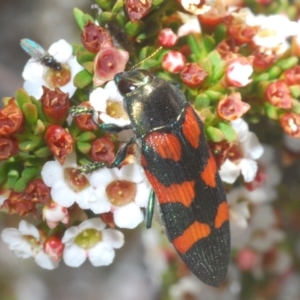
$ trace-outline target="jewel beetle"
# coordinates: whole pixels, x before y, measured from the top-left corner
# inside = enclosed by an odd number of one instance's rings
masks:
[[[124,107],[132,124],[124,127],[119,127],[112,124],[101,124],[102,129],[109,132],[119,132],[125,129],[132,128],[135,136],[122,147],[117,154],[115,160],[110,167],[118,167],[125,158],[128,147],[133,143],[137,145],[140,152],[142,166],[153,189],[150,200],[156,196],[159,203],[162,220],[169,239],[182,259],[193,273],[206,284],[213,286],[219,286],[226,278],[229,263],[230,251],[229,217],[225,191],[217,170],[217,166],[208,146],[205,136],[202,122],[179,88],[173,83],[153,76],[149,71],[139,69],[118,73],[114,79],[120,92],[124,97]]]

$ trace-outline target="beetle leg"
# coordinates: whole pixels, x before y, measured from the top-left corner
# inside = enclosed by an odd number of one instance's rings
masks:
[[[155,200],[155,193],[153,189],[151,189],[149,196],[148,204],[147,207],[145,219],[146,227],[147,229],[151,228],[152,224],[153,216],[154,212]]]

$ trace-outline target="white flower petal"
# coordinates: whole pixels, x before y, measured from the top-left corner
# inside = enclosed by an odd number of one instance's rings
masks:
[[[60,182],[55,182],[55,185],[52,187],[51,192],[51,196],[54,202],[58,203],[60,205],[65,207],[69,207],[74,204],[75,200],[75,197],[74,192],[64,181],[58,181]]]
[[[224,163],[221,166],[219,173],[222,180],[224,182],[231,184],[235,182],[240,173],[240,170],[238,166],[230,161],[229,159],[226,159]]]
[[[123,118],[114,118],[110,116],[105,113],[101,113],[99,116],[99,117],[104,123],[109,124],[114,124],[120,127],[122,127],[130,124],[130,120],[127,120]]]
[[[97,231],[102,231],[106,226],[106,224],[99,218],[94,218],[86,220],[85,221],[81,223],[78,227],[80,231],[81,232],[87,229],[91,229],[91,228],[99,230]]]
[[[42,251],[40,251],[35,257],[35,262],[41,267],[45,269],[51,270],[57,268],[58,266],[58,262],[52,260],[47,254]]]
[[[108,97],[109,99],[114,101],[115,102],[123,102],[123,97],[120,93],[116,85],[116,84],[113,79],[112,81],[110,81],[106,84],[104,89],[108,92],[109,97]]]
[[[120,169],[119,178],[122,180],[127,180],[132,182],[137,183],[141,182],[145,177],[144,172],[142,168],[139,164],[134,164],[134,163],[132,164],[128,164],[124,166]]]
[[[100,87],[92,91],[89,97],[89,101],[93,108],[97,111],[104,113],[106,113],[106,101],[107,101],[109,96],[108,92],[104,89]]]
[[[243,149],[246,154],[245,156],[246,156],[255,160],[261,157],[263,153],[264,150],[257,137],[253,132],[249,132],[246,139],[243,144]]]
[[[40,234],[38,230],[35,226],[24,220],[21,220],[19,224],[19,230],[22,235],[30,235],[34,237],[35,239],[39,240],[40,236]]]
[[[95,188],[97,188],[97,195],[100,197],[106,197],[106,194],[105,190],[106,186],[113,182],[113,181],[118,179],[118,174],[117,176],[118,169],[116,168],[110,169],[106,168],[102,168],[92,173],[90,179],[90,184]]]
[[[46,83],[43,79],[36,79],[34,80],[29,80],[31,81],[26,80],[23,85],[24,90],[31,96],[32,96],[37,99],[40,99],[43,93],[43,91],[42,86],[47,84]]]
[[[99,214],[108,212],[111,210],[112,204],[109,202],[107,197],[99,197],[98,194],[98,190],[96,190],[89,201],[89,209],[90,209],[94,212],[92,213]],[[91,199],[94,198],[96,199]]]
[[[112,247],[117,249],[122,247],[124,243],[124,234],[121,232],[117,230],[113,229],[104,229],[102,232],[102,236],[103,242],[104,242]]]
[[[136,192],[135,201],[139,207],[146,207],[148,203],[150,193],[151,189],[151,186],[147,179],[145,178],[143,181],[136,185],[137,189]]]
[[[48,51],[49,54],[55,57],[56,60],[62,63],[66,63],[68,59],[72,56],[72,46],[64,40],[62,39],[59,40],[51,45]]]
[[[114,213],[114,221],[117,226],[121,228],[127,228],[132,229],[134,228],[142,222],[144,218],[144,216],[141,210],[136,203],[133,202],[121,207],[117,207],[117,208]]]
[[[258,168],[256,161],[255,161],[251,159],[244,159],[246,158],[242,159],[241,160],[239,164],[241,171],[242,174],[244,178],[245,182],[249,182],[253,181],[256,175]]]
[[[63,170],[58,161],[50,161],[46,162],[42,169],[41,174],[42,178],[44,182],[47,186],[52,187],[53,185],[57,180],[59,178],[63,179]]]
[[[24,80],[39,80],[44,81],[42,78],[44,74],[45,70],[45,68],[40,62],[33,58],[31,58],[27,63],[24,68],[23,73],[22,71],[22,76]]]
[[[115,252],[113,248],[109,245],[103,242],[100,242],[94,247],[89,250],[89,257],[88,257],[93,266],[106,266],[112,263],[115,256]]]
[[[231,122],[232,127],[234,128],[238,136],[239,143],[240,142],[242,142],[246,139],[249,132],[249,128],[247,123],[241,118],[238,119]]]
[[[86,259],[86,251],[80,247],[74,244],[73,244],[69,246],[66,246],[63,253],[63,257],[65,264],[71,267],[78,267],[83,264]]]
[[[62,243],[67,244],[71,244],[75,238],[80,232],[77,226],[73,226],[71,227],[66,230],[62,239]]]

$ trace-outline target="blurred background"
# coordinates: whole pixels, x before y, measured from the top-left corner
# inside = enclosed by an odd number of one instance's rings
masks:
[[[143,251],[140,237],[137,231],[126,237],[126,244],[117,253],[116,261],[111,267],[99,268],[92,267],[88,261],[80,268],[70,268],[63,265],[52,271],[44,270],[37,266],[33,259],[24,260],[16,257],[0,239],[0,300],[7,300],[70,300],[93,300],[100,299],[145,300],[156,299],[151,290],[151,286],[143,262]],[[13,96],[17,88],[22,87],[23,83],[22,75],[23,68],[29,57],[21,48],[19,43],[22,38],[29,38],[37,42],[46,50],[54,42],[62,38],[70,43],[79,42],[79,30],[74,20],[72,12],[74,6],[91,13],[91,2],[78,0],[66,1],[53,0],[49,1],[45,0],[0,0],[0,98],[7,96]],[[9,218],[9,224],[5,214],[0,213],[0,231],[6,227],[18,227],[19,219]]]

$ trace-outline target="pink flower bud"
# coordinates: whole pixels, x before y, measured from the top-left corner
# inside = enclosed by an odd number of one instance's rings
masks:
[[[69,216],[67,208],[63,207],[53,201],[47,205],[43,207],[42,214],[42,219],[46,221],[48,226],[52,229],[56,227],[60,221],[61,222],[66,225],[69,221]]]
[[[171,47],[175,45],[177,41],[177,36],[170,28],[166,28],[162,30],[161,30],[158,37],[158,42],[160,46],[167,47]]]
[[[64,245],[59,237],[55,236],[51,236],[47,238],[43,245],[43,249],[46,254],[55,261],[59,261],[62,257],[63,252],[64,248]]]
[[[265,94],[267,101],[271,103],[273,105],[279,108],[288,109],[292,108],[292,98],[291,93],[288,86],[287,85],[284,81],[280,80],[280,81],[273,82],[269,84],[265,92]]]
[[[183,68],[185,64],[185,57],[179,52],[175,51],[171,51],[167,53],[166,53],[163,58],[162,61],[162,67],[167,71],[171,73],[179,73]]]
[[[221,118],[225,120],[232,121],[238,119],[250,109],[250,105],[248,103],[242,102],[240,93],[232,93],[231,95],[227,96],[227,95],[222,98],[219,102],[217,108],[217,112],[220,118]]]

